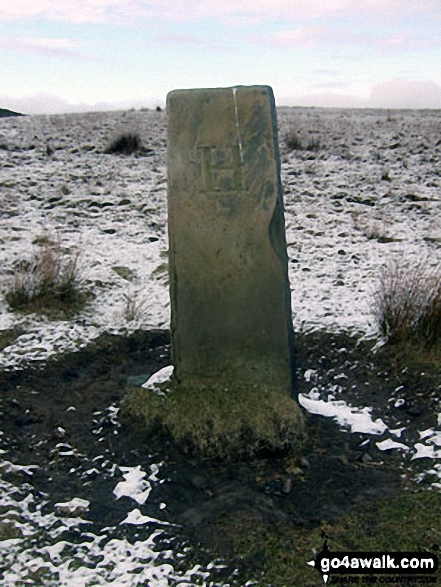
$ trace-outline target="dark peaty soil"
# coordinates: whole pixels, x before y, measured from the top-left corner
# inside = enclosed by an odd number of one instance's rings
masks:
[[[89,517],[104,526],[111,526],[120,507],[119,501],[108,500],[116,483],[114,476],[93,473],[98,458],[122,465],[147,467],[153,462],[163,462],[160,475],[167,481],[155,487],[142,511],[149,516],[149,508],[165,501],[168,521],[179,524],[182,538],[229,557],[230,551],[229,537],[220,531],[221,518],[226,512],[236,511],[266,522],[289,522],[299,526],[312,527],[339,517],[365,501],[396,494],[400,486],[400,457],[386,457],[374,446],[379,437],[344,432],[331,419],[307,414],[309,440],[301,459],[282,455],[253,462],[238,462],[227,465],[210,461],[196,462],[182,455],[164,439],[145,437],[116,423],[109,406],[118,406],[127,385],[140,385],[153,373],[170,363],[168,331],[138,332],[127,338],[108,335],[102,336],[93,346],[50,362],[42,369],[0,374],[0,428],[7,440],[8,458],[14,463],[40,465],[30,480],[36,490],[48,494],[54,503],[79,494],[91,502]],[[399,422],[416,423],[420,430],[434,425],[430,401],[424,404],[410,393],[405,405],[395,409],[389,400],[403,379],[386,357],[375,363],[369,360],[371,343],[362,344],[347,336],[317,333],[297,336],[298,392],[308,392],[312,385],[303,375],[307,369],[314,369],[318,388],[337,381],[344,387],[342,399],[360,405],[375,405],[381,408],[379,415],[391,426]],[[67,457],[60,455],[63,444],[68,444],[75,453]],[[82,473],[72,476],[72,467]]]

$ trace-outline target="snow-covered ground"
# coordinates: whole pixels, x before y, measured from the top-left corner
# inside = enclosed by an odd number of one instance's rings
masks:
[[[36,240],[44,234],[57,235],[66,251],[80,250],[84,283],[96,296],[82,313],[70,321],[49,321],[40,316],[21,316],[10,311],[4,299],[0,299],[0,330],[20,326],[24,333],[0,353],[0,366],[13,369],[32,361],[40,361],[55,353],[76,349],[105,331],[113,332],[152,327],[168,327],[169,307],[167,271],[166,120],[164,112],[132,111],[1,119],[0,126],[0,282],[3,289],[7,288],[17,261],[29,257],[37,250]],[[426,258],[437,263],[441,242],[441,111],[394,112],[358,110],[280,109],[278,115],[293,314],[294,327],[303,329],[332,328],[374,333],[370,306],[378,269],[393,257]],[[138,131],[149,153],[141,157],[102,154],[105,147],[119,132]],[[305,146],[312,139],[320,142],[319,151],[288,151],[283,140],[289,130],[296,132]]]
[[[197,565],[181,571],[176,569],[176,561],[186,555],[171,550],[159,552],[155,541],[162,533],[160,527],[170,525],[158,519],[142,515],[138,508],[128,505],[128,516],[120,521],[120,526],[143,527],[142,538],[135,533],[135,540],[117,535],[113,527],[94,534],[92,522],[86,518],[90,502],[76,497],[68,502],[55,504],[55,511],[43,513],[48,502],[35,495],[30,484],[19,488],[13,484],[0,480],[0,509],[7,511],[6,523],[15,525],[18,537],[0,541],[0,577],[6,587],[26,585],[39,585],[63,587],[90,587],[100,585],[116,585],[120,587],[146,586],[165,587],[177,585],[188,587],[207,584],[205,580],[216,566],[212,564],[208,571]],[[113,491],[117,500],[123,496],[139,505],[144,503],[151,488],[150,481],[157,482],[158,467],[153,465],[149,476],[139,467],[121,467],[125,480],[118,483]],[[25,471],[25,467],[16,466],[17,472]]]
[[[139,328],[168,328],[169,304],[167,268],[166,119],[163,112],[133,111],[0,119],[0,284],[5,292],[13,277],[16,262],[34,255],[43,234],[56,235],[66,252],[79,250],[84,284],[95,296],[73,320],[51,321],[41,316],[14,313],[0,296],[0,331],[17,327],[22,333],[0,353],[0,366],[4,369],[19,369],[58,353],[77,350],[104,332],[129,332]],[[398,111],[283,109],[278,112],[288,251],[294,327],[299,330],[344,330],[375,337],[371,306],[379,269],[394,258],[423,259],[428,263],[438,264],[441,252],[441,111]],[[80,552],[72,553],[72,545],[57,537],[66,529],[87,523],[87,506],[78,494],[51,514],[43,515],[44,505],[32,491],[32,463],[12,464],[0,453],[0,472],[16,467],[29,477],[30,483],[18,487],[0,479],[2,494],[0,506],[12,508],[24,535],[3,543],[3,555],[11,557],[10,585],[18,585],[24,568],[41,568],[58,585],[133,585],[133,572],[144,562],[141,580],[152,585],[196,585],[203,581],[204,571],[198,568],[179,574],[168,564],[152,566],[155,556],[151,548],[156,530],[149,541],[131,543],[89,534]],[[410,448],[400,440],[402,430],[390,430],[380,417],[373,418],[371,406],[349,406],[338,395],[338,385],[326,390],[315,388],[312,371],[303,373],[312,390],[299,399],[306,410],[336,418],[345,429],[379,437],[378,449],[402,451],[410,459],[429,457],[429,472],[441,478],[441,466],[434,463],[441,458],[441,432],[435,428],[419,431],[419,442]],[[147,472],[114,464],[125,480],[116,484],[114,497],[126,496],[136,501],[120,524],[139,525],[155,522],[140,513],[140,498],[147,497],[151,483],[158,483],[158,468]],[[141,157],[103,154],[104,148],[119,132],[138,131],[147,150]],[[284,139],[287,131],[295,131],[305,146],[311,140],[321,143],[318,151],[288,151]],[[48,527],[46,546],[28,541],[43,526]]]
[[[16,367],[31,360],[42,360],[55,353],[74,349],[88,342],[104,331],[118,331],[125,328],[134,329],[141,324],[145,327],[166,327],[168,322],[166,203],[165,119],[163,114],[147,112],[116,113],[36,117],[3,120],[0,132],[0,144],[5,143],[10,149],[0,151],[2,172],[0,182],[1,196],[0,259],[1,283],[5,286],[10,278],[16,261],[31,256],[36,249],[34,241],[44,234],[57,236],[67,250],[81,252],[80,262],[84,285],[97,296],[83,313],[71,321],[51,322],[35,316],[20,317],[9,312],[5,302],[1,304],[0,329],[20,325],[26,333],[3,351],[0,362],[4,367]],[[138,158],[102,154],[106,145],[118,131],[136,130],[141,133],[145,145],[154,152],[149,156]],[[50,157],[46,152],[47,144],[55,152]],[[128,323],[126,317],[128,311],[135,318]],[[142,306],[138,321],[135,310]]]

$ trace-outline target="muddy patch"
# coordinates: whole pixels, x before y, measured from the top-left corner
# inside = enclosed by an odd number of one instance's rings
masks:
[[[214,585],[233,581],[237,560],[218,568],[209,562],[219,554],[227,558],[233,555],[229,538],[223,529],[225,515],[237,512],[237,517],[252,518],[267,524],[286,524],[302,528],[313,528],[326,521],[331,522],[371,500],[393,496],[400,490],[403,478],[409,475],[399,451],[385,453],[375,444],[384,436],[351,432],[330,418],[307,413],[308,443],[301,458],[282,456],[226,465],[218,462],[188,460],[163,438],[147,438],[122,425],[118,419],[118,407],[127,387],[144,383],[154,372],[171,363],[168,331],[137,332],[128,338],[104,335],[93,346],[50,362],[42,369],[0,374],[0,414],[1,478],[24,497],[32,494],[40,514],[49,516],[77,497],[88,502],[86,511],[70,512],[76,520],[83,515],[85,525],[72,523],[62,538],[79,545],[88,532],[107,542],[124,538],[132,545],[150,539],[159,557],[145,564],[157,569],[167,552],[182,553],[173,560],[175,578],[186,576],[184,550],[211,568],[206,574],[186,577],[194,585],[205,584],[209,575]],[[400,409],[389,401],[400,383],[386,360],[380,365],[365,359],[371,346],[342,335],[298,335],[298,392],[309,394],[313,384],[318,390],[340,385],[333,391],[355,405],[364,405],[373,399],[389,430],[402,425],[409,442],[414,431],[434,425],[433,407],[428,403],[413,411]],[[0,518],[12,527],[14,518],[5,498],[0,505]],[[43,569],[49,576],[57,562],[56,557]],[[409,393],[408,406],[416,405],[415,398]],[[33,542],[44,541],[44,532]],[[89,565],[98,564],[90,556]]]

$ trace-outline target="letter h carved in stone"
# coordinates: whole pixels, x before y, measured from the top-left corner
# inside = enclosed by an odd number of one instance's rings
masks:
[[[222,145],[199,145],[194,149],[191,159],[194,164],[199,165],[201,183],[200,188],[201,192],[220,192],[239,191],[245,189],[243,178],[243,172],[240,147],[238,144],[226,144]]]

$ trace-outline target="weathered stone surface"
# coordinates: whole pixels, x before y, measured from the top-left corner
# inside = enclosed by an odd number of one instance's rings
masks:
[[[167,98],[168,132],[168,181],[172,350],[176,381],[186,385],[203,384],[227,387],[245,385],[259,388],[272,387],[291,394],[293,366],[292,329],[289,286],[275,108],[272,90],[266,86],[172,91]]]

